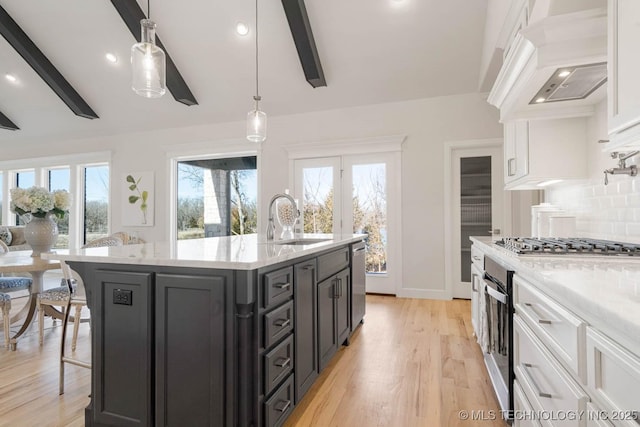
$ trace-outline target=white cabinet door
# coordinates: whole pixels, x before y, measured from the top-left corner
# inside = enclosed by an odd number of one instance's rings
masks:
[[[505,138],[504,144],[505,164],[505,190],[538,190],[554,180],[582,179],[587,177],[587,120],[583,117],[576,118],[523,120],[508,122],[504,124]]]
[[[640,55],[638,55],[638,40],[640,40],[640,0],[609,0],[609,41],[608,86],[609,132],[611,139],[610,148],[626,145],[640,146],[640,78]]]
[[[529,170],[529,121],[513,121],[505,123],[504,128],[504,135],[505,183],[508,183],[527,175]]]
[[[611,416],[610,420],[617,426],[638,426],[640,422],[640,400],[637,395],[640,388],[640,358],[593,328],[588,327],[586,340],[587,356],[588,387],[592,398],[599,401],[601,409],[605,411]]]

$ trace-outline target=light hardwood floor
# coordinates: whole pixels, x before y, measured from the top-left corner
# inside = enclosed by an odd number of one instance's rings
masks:
[[[484,421],[460,420],[458,413],[463,410],[498,414],[498,406],[482,361],[482,355],[472,335],[469,301],[442,301],[407,299],[369,295],[367,299],[366,323],[352,336],[351,346],[342,348],[286,422],[285,427],[301,426],[432,427],[466,426],[503,427],[507,425],[500,421]],[[65,394],[58,397],[58,347],[60,327],[46,330],[44,348],[38,346],[37,327],[31,334],[20,341],[16,353],[0,349],[0,427],[83,426],[84,408],[89,402],[89,370],[74,366],[67,366]],[[87,324],[82,324],[77,349],[83,357],[88,355],[89,334]]]

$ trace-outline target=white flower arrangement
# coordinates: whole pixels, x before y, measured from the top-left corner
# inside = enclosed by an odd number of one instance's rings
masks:
[[[68,213],[71,203],[71,195],[65,190],[56,190],[51,192],[44,188],[34,186],[26,189],[16,188],[10,190],[11,199],[10,206],[11,211],[20,215],[30,214],[35,217],[42,218],[46,217],[48,214],[52,214],[61,219]]]

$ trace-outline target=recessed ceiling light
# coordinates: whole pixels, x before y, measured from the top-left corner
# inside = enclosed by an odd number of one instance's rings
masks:
[[[545,101],[546,99],[543,97],[539,97],[541,98],[538,98],[534,101],[537,103],[541,103]]]
[[[570,75],[571,73],[571,71],[564,70],[566,71],[562,71],[557,75],[560,77],[566,77]]]
[[[111,53],[106,53],[105,56],[106,60],[111,63],[114,64],[118,62],[118,58],[115,54]]]
[[[6,74],[5,77],[9,82],[13,83],[17,83],[17,79],[14,75],[10,74]]]
[[[249,32],[249,26],[246,24],[242,22],[238,22],[236,26],[236,31],[239,35],[244,36],[246,36]]]

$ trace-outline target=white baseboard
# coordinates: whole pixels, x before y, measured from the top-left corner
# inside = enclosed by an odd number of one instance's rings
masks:
[[[414,288],[403,288],[398,291],[397,297],[406,298],[429,299],[448,300],[453,299],[447,290],[420,289]]]

